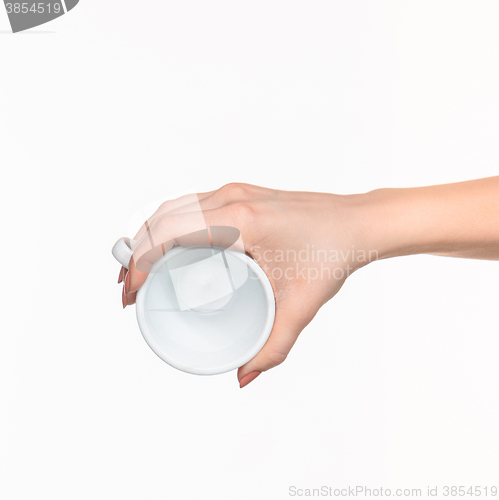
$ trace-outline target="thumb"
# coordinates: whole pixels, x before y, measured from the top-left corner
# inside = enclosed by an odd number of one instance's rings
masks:
[[[264,371],[271,369],[281,364],[286,358],[301,332],[314,316],[305,311],[303,306],[298,308],[293,304],[288,302],[277,308],[274,326],[270,335],[266,343],[260,352],[252,359],[247,363],[238,369],[238,378],[241,388],[248,384]]]

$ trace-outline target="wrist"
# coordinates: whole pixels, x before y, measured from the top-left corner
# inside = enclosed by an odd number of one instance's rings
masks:
[[[498,206],[497,189],[499,185],[499,177],[451,184],[412,188],[389,188],[379,189],[360,195],[363,217],[369,230],[369,245],[377,251],[379,259],[406,255],[427,254],[480,258],[497,258],[497,249],[499,241]]]
[[[424,195],[416,189],[381,188],[365,193],[356,195],[351,199],[355,205],[357,232],[357,239],[364,248],[369,257],[368,262],[399,256],[430,252],[431,248],[438,245],[438,237],[434,238],[435,233],[431,229],[428,221],[431,217],[430,209],[424,200]]]
[[[363,217],[366,221],[366,225],[369,229],[369,245],[375,253],[377,260],[416,253],[415,244],[409,237],[412,233],[407,215],[412,212],[404,202],[401,190],[392,188],[381,188],[360,195],[362,199],[362,207]]]
[[[440,222],[436,217],[437,207],[428,192],[423,188],[382,188],[360,195],[363,217],[369,235],[369,246],[377,260],[400,256],[429,253],[445,245],[443,233],[439,229]]]
[[[388,214],[390,209],[386,203],[385,197],[381,190],[377,190],[365,193],[349,195],[333,195],[335,213],[341,221],[340,241],[336,241],[337,245],[346,247],[346,252],[350,257],[347,262],[354,271],[373,261],[388,257],[392,251],[391,246],[387,244],[388,222],[390,218]],[[335,230],[336,239],[338,234]]]

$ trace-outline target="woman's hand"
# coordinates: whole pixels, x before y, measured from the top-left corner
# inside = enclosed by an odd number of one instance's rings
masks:
[[[145,281],[152,264],[174,245],[212,245],[235,248],[246,252],[256,260],[266,273],[273,288],[276,300],[276,314],[274,326],[268,341],[260,353],[237,371],[241,388],[261,373],[283,362],[301,332],[324,304],[336,294],[351,273],[374,260],[397,256],[423,253],[436,255],[494,260],[499,258],[499,176],[491,178],[437,186],[402,189],[382,189],[359,195],[340,195],[317,193],[279,191],[245,184],[229,184],[213,192],[187,196],[164,203],[137,233],[129,272],[121,271],[120,282],[126,275],[123,297],[123,306],[134,304],[137,291]]]
[[[276,313],[274,326],[268,341],[258,355],[237,370],[241,388],[261,373],[280,364],[284,361],[302,330],[313,318],[322,305],[335,295],[352,272],[377,257],[376,252],[369,244],[370,227],[363,215],[361,197],[316,193],[281,191],[243,184],[229,184],[213,192],[187,196],[164,203],[137,233],[130,270],[126,276],[123,299],[125,305],[134,304],[137,291],[144,282],[152,264],[175,244],[190,245],[211,244],[226,247],[238,240],[235,246],[255,259],[267,274],[276,297]]]

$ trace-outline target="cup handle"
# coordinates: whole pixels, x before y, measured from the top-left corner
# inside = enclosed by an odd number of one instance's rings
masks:
[[[136,242],[135,240],[125,237],[121,237],[115,244],[112,249],[112,253],[116,260],[123,266],[127,269],[129,268],[130,261],[133,253],[132,249]]]

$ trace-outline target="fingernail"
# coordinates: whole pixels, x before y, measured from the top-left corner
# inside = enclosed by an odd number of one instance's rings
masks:
[[[126,275],[124,289],[125,294],[128,294],[129,290],[130,280],[130,275],[129,273]]]
[[[242,388],[249,384],[251,382],[258,377],[261,373],[260,371],[253,371],[243,377],[240,381],[240,388]]]
[[[119,284],[123,281],[125,273],[125,268],[122,266],[119,274],[118,283]]]
[[[122,297],[123,309],[127,306],[127,301],[125,292],[125,288],[123,287],[122,293]]]

